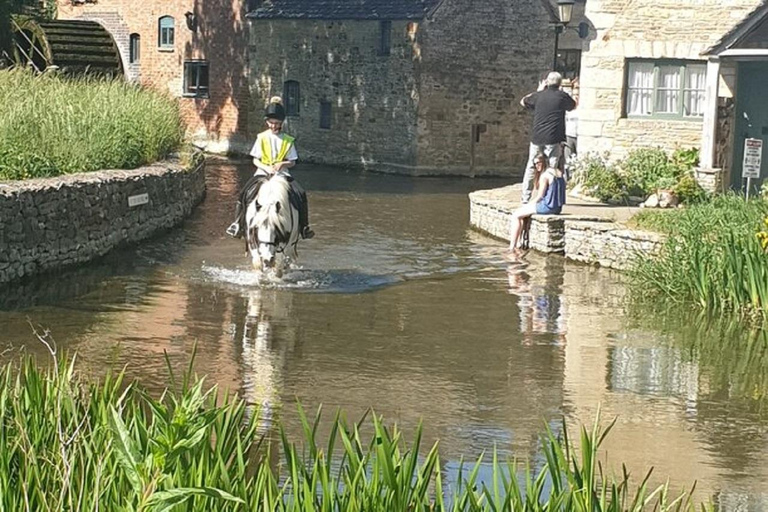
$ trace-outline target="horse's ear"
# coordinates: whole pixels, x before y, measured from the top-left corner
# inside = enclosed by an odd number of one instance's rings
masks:
[[[275,205],[275,210],[279,215],[281,208],[281,204],[280,202],[276,202]]]

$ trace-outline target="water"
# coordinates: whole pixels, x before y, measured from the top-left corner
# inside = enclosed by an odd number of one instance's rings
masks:
[[[177,371],[182,371],[197,343],[196,372],[261,406],[265,429],[279,419],[298,437],[297,400],[312,412],[321,402],[329,418],[338,407],[353,421],[370,408],[410,432],[423,419],[427,446],[439,439],[446,473],[453,474],[462,455],[470,459],[497,446],[501,453],[527,457],[540,468],[539,437],[547,423],[557,432],[564,415],[572,431],[581,423],[591,424],[599,404],[605,421],[619,418],[606,444],[610,464],[626,463],[638,480],[653,465],[657,483],[669,476],[676,489],[698,482],[697,497],[713,499],[729,510],[764,510],[768,491],[767,423],[764,411],[764,350],[741,359],[743,333],[688,333],[688,326],[630,322],[625,313],[626,290],[619,274],[532,254],[525,263],[509,265],[501,259],[505,246],[468,230],[468,191],[504,184],[493,180],[415,179],[319,169],[302,169],[295,173],[310,192],[312,223],[319,236],[299,246],[301,264],[280,279],[261,279],[251,271],[241,244],[222,235],[231,218],[235,194],[249,173],[248,165],[222,161],[209,166],[207,199],[182,227],[82,268],[0,289],[1,351],[6,359],[22,351],[46,355],[31,328],[50,329],[60,351],[77,351],[81,370],[96,375],[125,365],[129,376],[158,391],[167,381],[164,351]]]

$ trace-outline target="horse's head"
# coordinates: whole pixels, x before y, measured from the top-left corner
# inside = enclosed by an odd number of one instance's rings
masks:
[[[284,178],[277,176],[269,179],[261,186],[255,200],[249,205],[246,215],[248,230],[248,245],[254,267],[262,270],[271,268],[275,266],[277,252],[288,243],[292,224],[288,191],[289,184]]]

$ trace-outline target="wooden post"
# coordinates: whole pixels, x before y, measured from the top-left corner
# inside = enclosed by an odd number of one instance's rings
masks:
[[[700,168],[705,169],[713,169],[716,159],[716,145],[717,129],[719,84],[720,66],[720,60],[715,57],[708,60],[707,67],[705,97],[704,116],[702,126],[702,133],[700,155]]]

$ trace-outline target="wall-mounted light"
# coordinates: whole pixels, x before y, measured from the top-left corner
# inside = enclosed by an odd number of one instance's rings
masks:
[[[565,26],[569,24],[572,18],[573,7],[576,0],[558,0],[557,3],[560,23]]]
[[[186,22],[188,29],[196,33],[198,26],[198,22],[197,15],[193,12],[187,11],[185,14]]]

